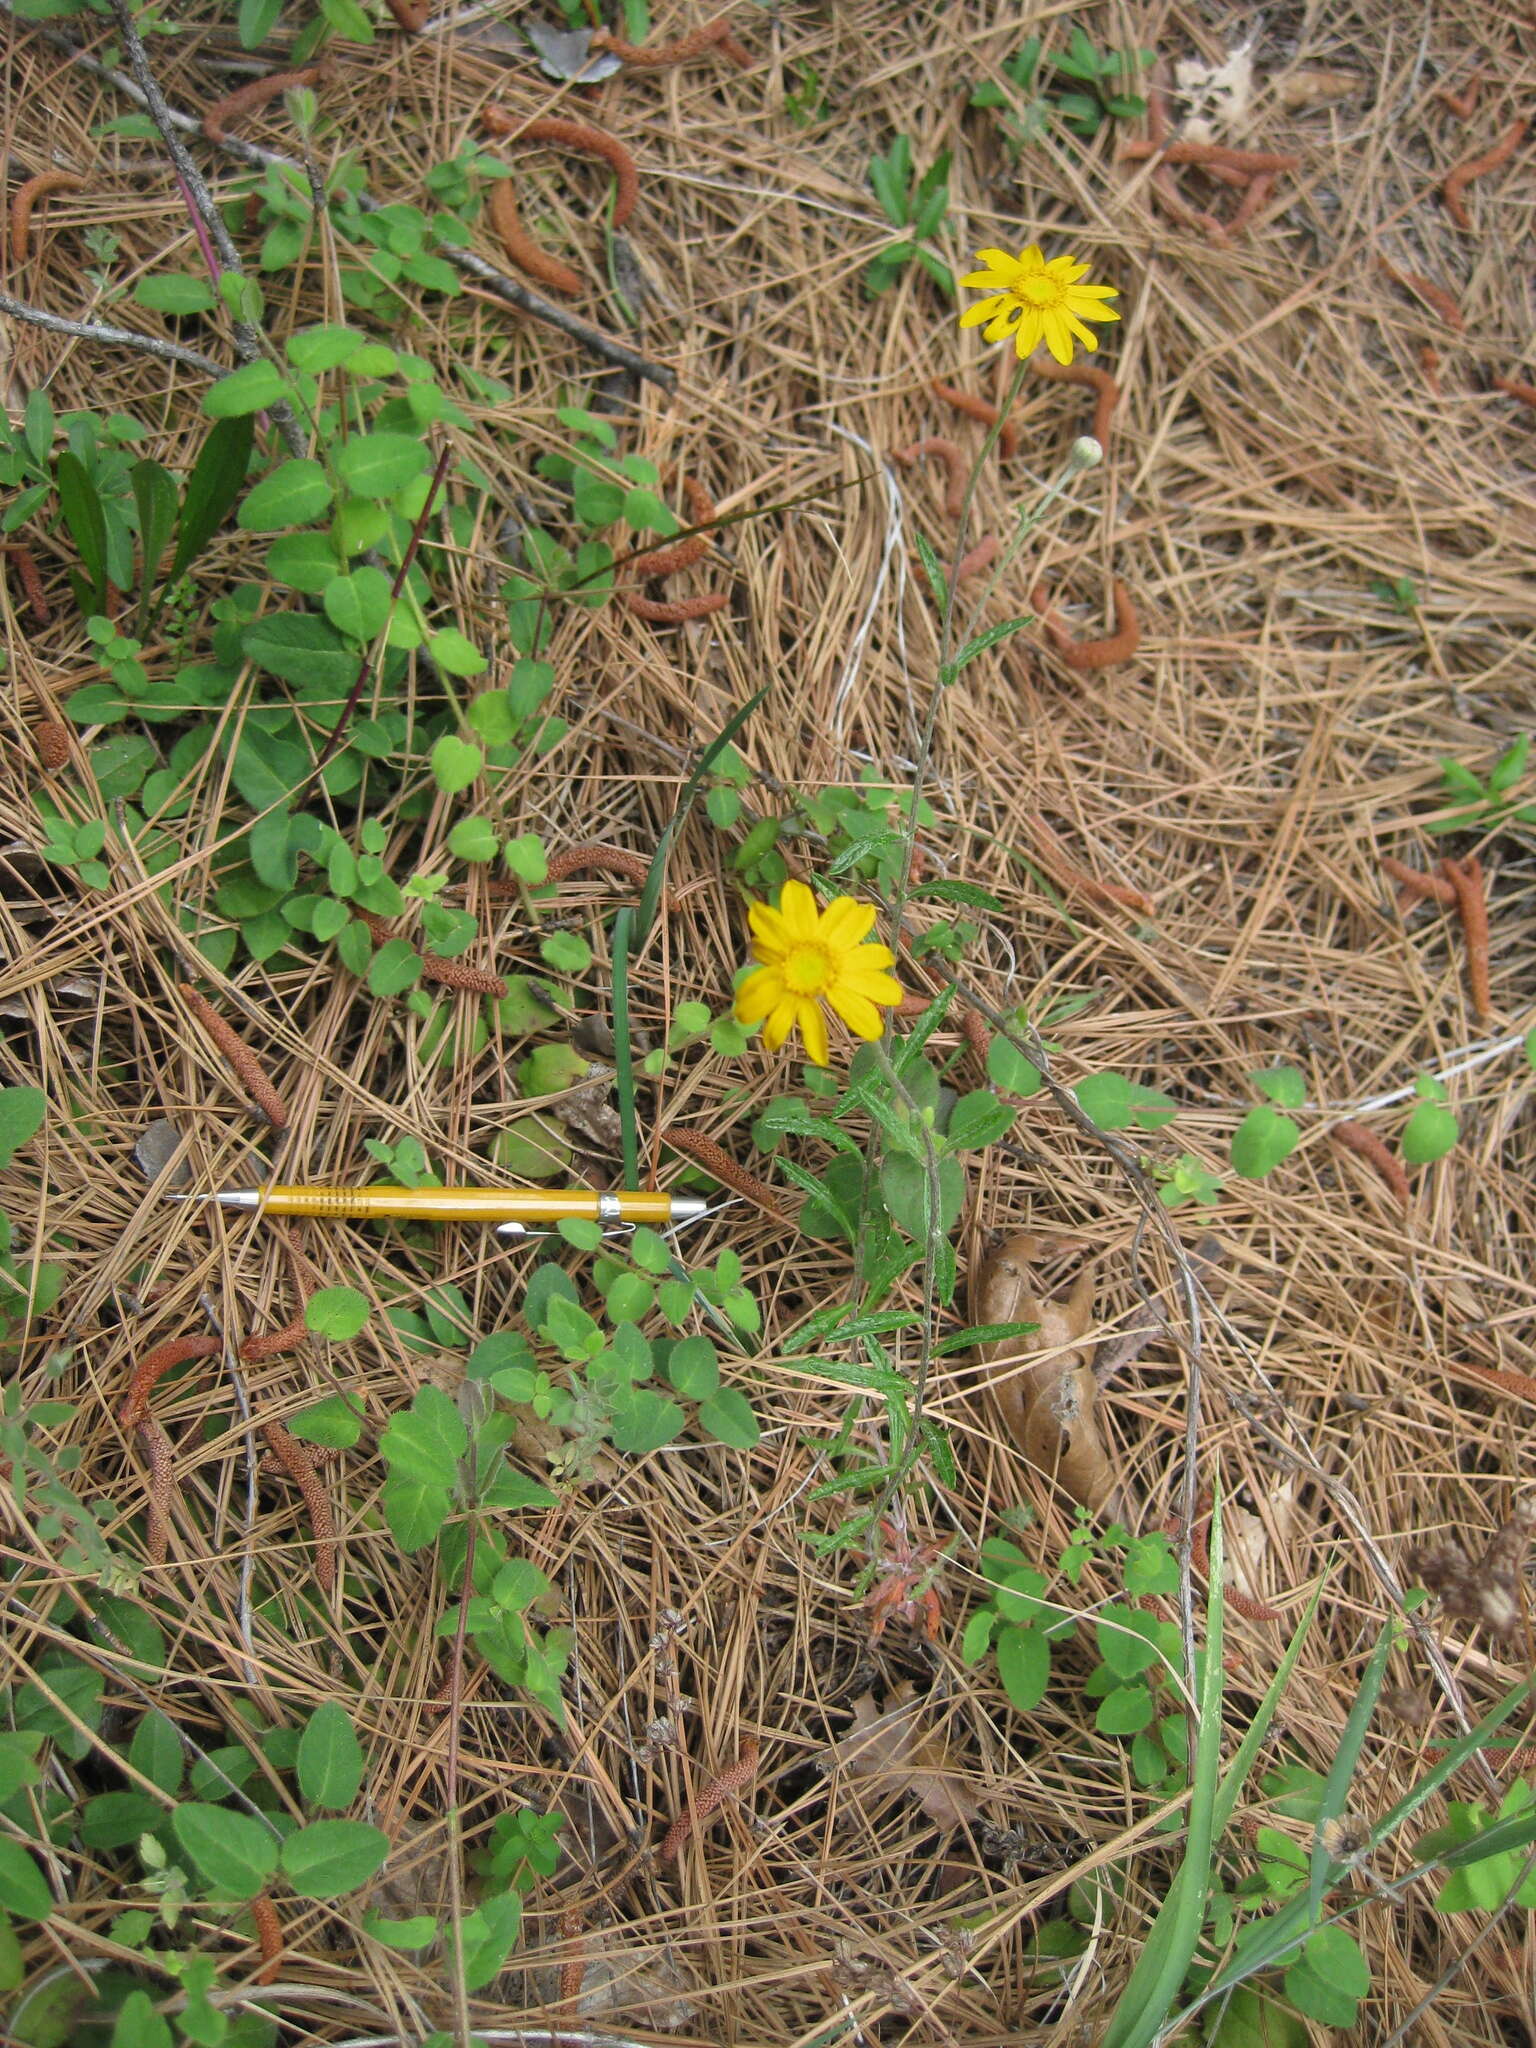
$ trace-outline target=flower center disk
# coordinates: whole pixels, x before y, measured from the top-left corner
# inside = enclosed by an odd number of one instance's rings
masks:
[[[816,996],[828,988],[836,978],[836,967],[827,950],[819,944],[801,942],[794,946],[785,956],[781,970],[786,988],[797,995]]]

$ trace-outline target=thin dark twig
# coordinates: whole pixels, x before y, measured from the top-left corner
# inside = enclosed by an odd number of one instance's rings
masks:
[[[31,306],[0,291],[0,313],[51,332],[77,339],[130,348],[195,370],[210,377],[219,378],[227,374],[225,367],[196,351],[176,343],[102,323],[71,320]]]

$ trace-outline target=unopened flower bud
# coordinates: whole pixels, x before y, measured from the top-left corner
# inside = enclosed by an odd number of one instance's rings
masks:
[[[1102,463],[1104,452],[1101,442],[1091,436],[1081,436],[1075,440],[1069,453],[1069,465],[1074,471],[1087,470]]]

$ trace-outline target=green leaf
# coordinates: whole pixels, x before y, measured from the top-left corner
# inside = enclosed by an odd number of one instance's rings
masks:
[[[1106,1071],[1085,1078],[1074,1086],[1073,1092],[1081,1109],[1100,1130],[1110,1131],[1125,1128],[1132,1119],[1132,1087],[1126,1076],[1114,1071]]]
[[[418,1480],[436,1486],[450,1488],[457,1482],[459,1462],[468,1449],[467,1429],[454,1403],[438,1389],[430,1385],[419,1388],[410,1410],[396,1417],[380,1436],[379,1449],[393,1477]]]
[[[402,994],[415,986],[421,975],[422,961],[417,951],[404,939],[391,939],[379,948],[368,967],[366,979],[370,992],[381,998]]]
[[[202,409],[210,418],[221,419],[256,413],[292,398],[292,390],[274,364],[264,357],[258,357],[218,379],[207,388],[202,399]]]
[[[368,1300],[359,1290],[346,1286],[337,1286],[319,1290],[310,1297],[305,1309],[305,1322],[309,1330],[334,1342],[345,1342],[357,1336],[367,1322],[369,1311]]]
[[[379,1828],[356,1820],[322,1820],[300,1828],[282,1842],[280,1861],[283,1874],[298,1896],[314,1899],[334,1898],[362,1886],[383,1866],[390,1849],[389,1839]]]
[[[447,795],[458,794],[471,785],[485,770],[485,755],[480,747],[450,734],[439,738],[433,746],[430,759],[432,774],[440,790]]]
[[[327,618],[341,632],[358,641],[371,641],[384,629],[389,617],[391,598],[391,580],[378,568],[366,564],[349,573],[331,576],[323,586],[322,602]]]
[[[397,433],[378,431],[356,435],[335,450],[334,459],[337,474],[351,494],[366,499],[386,499],[419,476],[429,463],[428,450],[418,438]]]
[[[958,880],[939,878],[922,884],[911,892],[914,900],[925,900],[952,903],[983,910],[993,914],[1001,914],[1005,907],[999,899],[977,886]]]
[[[278,1865],[278,1842],[271,1831],[253,1818],[225,1807],[186,1801],[173,1811],[172,1826],[179,1845],[217,1895],[237,1899],[251,1898],[264,1888]]]
[[[141,587],[146,596],[154,584],[162,557],[176,529],[178,514],[178,496],[175,480],[160,463],[142,459],[130,470],[130,480],[139,517],[141,560]]]
[[[987,1061],[988,1076],[998,1088],[1020,1098],[1029,1098],[1043,1086],[1043,1076],[1037,1066],[1001,1035],[993,1035],[988,1048]]]
[[[363,1914],[362,1929],[365,1935],[389,1948],[408,1951],[425,1947],[435,1939],[438,1932],[438,1921],[430,1913],[399,1920],[385,1919],[372,1908]]]
[[[1289,1157],[1299,1140],[1299,1129],[1291,1119],[1266,1104],[1257,1106],[1247,1113],[1233,1135],[1230,1151],[1232,1168],[1244,1178],[1263,1179]]]
[[[31,1086],[11,1086],[0,1089],[0,1167],[8,1166],[19,1147],[30,1140],[41,1126],[47,1109],[47,1096],[41,1089]]]
[[[742,1451],[752,1450],[760,1440],[760,1426],[748,1400],[738,1389],[723,1388],[701,1401],[698,1410],[698,1422],[717,1440],[730,1448]]]
[[[361,1434],[362,1420],[355,1405],[341,1394],[334,1394],[289,1417],[288,1426],[292,1434],[304,1441],[328,1448],[348,1449],[354,1447]]]
[[[1050,1677],[1050,1645],[1044,1631],[1033,1627],[1010,1626],[1002,1627],[997,1636],[996,1649],[999,1677],[1011,1703],[1020,1712],[1032,1712],[1044,1699]]]
[[[1297,1069],[1287,1066],[1280,1066],[1248,1076],[1257,1090],[1269,1100],[1283,1108],[1300,1108],[1306,1101],[1306,1084],[1304,1076]]]
[[[1401,1155],[1405,1163],[1412,1165],[1428,1164],[1443,1157],[1453,1149],[1459,1138],[1459,1121],[1451,1109],[1425,1100],[1415,1109],[1403,1131],[1400,1142]]]
[[[911,171],[911,144],[906,134],[898,134],[886,155],[872,158],[869,168],[869,182],[879,204],[892,224],[898,227],[906,226],[910,216],[908,193]]]
[[[680,1434],[686,1419],[684,1411],[678,1403],[643,1387],[629,1387],[618,1391],[614,1398],[611,1431],[615,1447],[628,1456],[643,1457],[671,1442]]]
[[[391,1476],[382,1488],[381,1501],[384,1514],[392,1534],[403,1552],[413,1554],[437,1539],[451,1511],[452,1501],[449,1489],[422,1481]]]
[[[206,439],[187,482],[182,502],[178,540],[169,580],[176,581],[195,560],[224,521],[245,483],[254,433],[254,419],[244,416],[216,424]]]
[[[67,450],[59,455],[54,475],[63,518],[79,554],[90,586],[96,610],[104,600],[108,570],[108,541],[106,519],[97,487],[74,452]]]
[[[945,1135],[952,1146],[961,1149],[979,1149],[1003,1137],[1012,1126],[1017,1116],[1016,1107],[1002,1102],[991,1090],[976,1090],[962,1097],[951,1112]]]
[[[236,524],[245,531],[274,532],[313,521],[330,506],[334,495],[332,484],[321,463],[310,458],[295,458],[285,461],[251,490],[240,506]]]
[[[1115,1686],[1100,1703],[1095,1716],[1095,1725],[1099,1732],[1119,1736],[1131,1735],[1146,1728],[1155,1716],[1155,1705],[1151,1694],[1146,1685]]]
[[[574,975],[583,973],[591,964],[591,950],[586,940],[578,933],[557,931],[552,933],[540,943],[540,954],[546,964],[556,971]]]
[[[136,303],[150,310],[178,316],[205,314],[212,311],[217,304],[216,295],[207,279],[180,273],[158,273],[143,277],[135,287],[132,296]]]
[[[477,816],[459,821],[450,831],[448,839],[449,851],[457,858],[478,863],[493,861],[500,849],[500,842],[491,820]]]
[[[487,657],[464,635],[455,628],[444,628],[429,634],[427,641],[427,651],[439,667],[450,675],[466,678],[478,677],[488,666]]]
[[[33,1729],[24,1731],[10,1730],[0,1732],[0,1804],[8,1803],[18,1792],[40,1781],[41,1772],[34,1758],[44,1739],[41,1731]]]
[[[347,1808],[358,1795],[364,1772],[364,1755],[348,1714],[338,1702],[328,1700],[313,1712],[303,1730],[297,1748],[296,1771],[300,1793],[307,1803],[336,1813]]]
[[[21,1844],[8,1838],[0,1838],[0,1907],[22,1918],[39,1921],[47,1920],[55,1908],[52,1894],[39,1866]]]
[[[502,1972],[520,1930],[523,1902],[516,1891],[490,1897],[460,1921],[465,1987],[472,1992],[483,1988]]]
[[[244,50],[254,50],[264,42],[282,13],[284,0],[240,0],[237,22],[237,30],[241,46]]]
[[[319,324],[294,331],[285,341],[285,352],[295,368],[306,373],[320,374],[348,361],[368,339],[361,331],[342,324]]]
[[[713,1341],[705,1336],[697,1335],[680,1340],[673,1348],[665,1366],[667,1379],[676,1391],[688,1398],[703,1401],[717,1391],[720,1378],[717,1352]]]

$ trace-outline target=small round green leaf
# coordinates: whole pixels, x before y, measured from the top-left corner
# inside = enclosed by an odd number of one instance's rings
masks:
[[[0,1839],[0,1907],[23,1918],[41,1921],[47,1919],[55,1908],[52,1894],[38,1864],[21,1844],[9,1839]]]
[[[442,793],[449,795],[457,794],[471,785],[482,774],[486,759],[480,747],[450,734],[439,738],[433,746],[430,763],[434,779]]]
[[[1422,1165],[1438,1160],[1453,1149],[1459,1138],[1459,1124],[1454,1112],[1439,1104],[1425,1100],[1415,1109],[1403,1131],[1400,1143],[1402,1158],[1408,1165]]]
[[[450,832],[448,842],[449,850],[455,857],[473,862],[487,862],[495,859],[500,843],[495,830],[489,820],[478,816],[459,821]]]
[[[298,1745],[296,1764],[300,1794],[308,1804],[335,1812],[344,1811],[357,1796],[364,1772],[364,1755],[347,1713],[337,1701],[327,1701],[314,1711],[305,1726]]]
[[[1265,1103],[1249,1111],[1234,1133],[1231,1146],[1231,1163],[1236,1172],[1246,1178],[1263,1179],[1288,1157],[1299,1141],[1300,1132],[1293,1121]]]
[[[481,674],[488,666],[487,657],[457,629],[445,628],[428,635],[427,651],[438,666],[451,675],[468,678]]]
[[[257,412],[291,397],[291,390],[276,367],[264,357],[258,357],[215,381],[203,395],[202,410],[211,418],[228,418]]]
[[[281,1869],[298,1896],[316,1899],[332,1898],[362,1886],[381,1868],[389,1852],[389,1839],[381,1830],[366,1823],[349,1820],[325,1820],[305,1826],[286,1838],[281,1849]]]
[[[180,1847],[217,1895],[247,1899],[263,1889],[278,1865],[278,1843],[272,1831],[248,1815],[210,1804],[187,1802],[175,1808],[171,1823]]]
[[[358,497],[374,500],[390,497],[428,466],[427,447],[413,436],[381,431],[356,435],[336,450],[334,459],[337,473],[348,490]]]
[[[331,503],[334,488],[320,463],[308,458],[296,458],[286,461],[248,493],[237,511],[237,525],[246,531],[271,532],[307,523],[320,515]]]
[[[1045,1696],[1050,1674],[1050,1646],[1043,1632],[1033,1627],[1004,1626],[998,1633],[996,1647],[999,1676],[1010,1701],[1019,1712],[1032,1712]]]
[[[305,1321],[309,1330],[334,1342],[345,1342],[357,1336],[367,1322],[369,1310],[366,1297],[355,1288],[339,1286],[319,1290],[309,1298],[305,1311]]]

